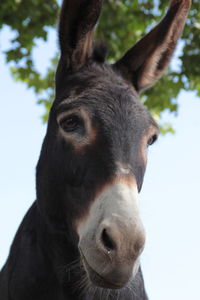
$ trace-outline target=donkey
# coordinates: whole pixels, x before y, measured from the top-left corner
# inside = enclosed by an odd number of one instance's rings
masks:
[[[8,259],[0,274],[0,300],[98,300],[102,299],[147,300],[139,259],[145,243],[145,235],[138,208],[138,194],[141,190],[147,159],[147,147],[155,142],[158,135],[158,127],[148,111],[138,100],[139,93],[153,84],[162,74],[169,62],[183,28],[191,2],[190,0],[171,0],[168,11],[162,21],[115,63],[111,65],[105,63],[106,55],[105,47],[93,43],[93,32],[101,11],[102,0],[63,0],[59,25],[59,37],[61,53],[56,75],[56,97],[50,112],[47,131],[43,144],[36,172],[36,186],[37,198],[25,216],[14,239]]]

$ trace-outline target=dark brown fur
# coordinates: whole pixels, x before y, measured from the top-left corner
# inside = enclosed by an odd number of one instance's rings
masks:
[[[56,98],[50,112],[47,131],[43,144],[37,168],[36,180],[37,198],[25,217],[16,235],[7,261],[0,274],[0,300],[91,300],[96,299],[147,300],[142,275],[140,268],[135,279],[130,282],[130,289],[124,288],[119,291],[92,287],[86,290],[86,282],[80,282],[86,275],[84,268],[80,261],[80,254],[78,248],[78,236],[74,224],[86,214],[95,195],[106,183],[111,181],[117,170],[117,163],[129,166],[132,178],[136,179],[138,190],[141,190],[146,164],[146,148],[149,142],[157,136],[158,130],[157,126],[147,110],[138,100],[138,93],[154,83],[167,66],[183,27],[190,4],[190,0],[177,0],[173,1],[167,14],[161,23],[131,49],[123,58],[113,65],[109,65],[103,62],[106,55],[105,47],[93,48],[93,30],[101,10],[102,0],[65,0],[62,7],[60,20],[59,35],[61,50],[61,55],[56,76]],[[95,141],[83,146],[77,151],[68,138],[59,134],[62,129],[57,119],[59,113],[72,109],[79,113],[79,108],[86,109],[95,132]],[[81,138],[84,136],[85,123],[81,124],[75,133]],[[67,104],[69,98],[73,100]]]

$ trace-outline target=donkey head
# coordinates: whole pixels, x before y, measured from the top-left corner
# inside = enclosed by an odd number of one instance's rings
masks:
[[[190,4],[190,0],[177,0],[171,1],[170,7],[164,19],[148,34],[133,47],[118,61],[112,65],[104,64],[104,48],[95,49],[93,41],[93,32],[101,10],[102,0],[65,0],[61,12],[59,31],[61,54],[56,76],[56,97],[50,113],[47,132],[42,149],[37,169],[37,196],[41,209],[48,218],[50,224],[57,230],[64,232],[76,254],[80,255],[85,269],[91,282],[98,286],[113,288],[121,288],[138,272],[139,258],[145,242],[145,235],[138,211],[138,193],[141,188],[147,160],[147,147],[156,140],[158,133],[158,127],[144,106],[139,102],[138,97],[139,92],[151,86],[160,76],[167,66],[184,25],[185,20]]]

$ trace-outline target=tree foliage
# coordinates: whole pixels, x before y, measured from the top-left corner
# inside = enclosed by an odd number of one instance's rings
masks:
[[[42,39],[46,41],[49,28],[56,28],[56,24],[59,10],[59,5],[60,1],[52,0],[47,1],[39,0],[2,0],[0,14],[0,29],[7,25],[15,32],[15,36],[10,42],[10,46],[9,50],[5,52],[6,59],[8,63],[12,62],[12,66],[11,70],[15,79],[26,83],[28,87],[33,88],[37,96],[38,103],[43,104],[47,110],[43,120],[47,119],[48,112],[54,97],[54,77],[58,56],[56,53],[44,75],[42,75],[35,67],[32,53],[38,39]],[[181,90],[195,90],[200,97],[200,4],[199,0],[193,0],[193,3],[182,38],[183,49],[179,58],[179,66],[175,69],[170,68],[154,87],[144,93],[141,98],[144,103],[152,112],[154,116],[159,117],[163,111],[168,110],[171,112],[176,112],[178,108],[177,97]],[[160,20],[161,16],[163,16],[168,5],[168,0],[104,0],[103,13],[97,28],[96,37],[106,42],[110,50],[109,60],[113,61],[118,58],[150,29],[154,25]],[[162,130],[171,130],[166,127]]]

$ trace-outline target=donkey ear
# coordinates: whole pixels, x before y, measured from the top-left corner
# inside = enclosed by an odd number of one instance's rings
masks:
[[[59,30],[59,38],[61,53],[62,64],[65,63],[65,68],[70,69],[75,69],[85,63],[91,55],[93,38],[92,37],[94,28],[98,20],[100,13],[102,4],[102,0],[64,0],[62,5],[60,17]]]
[[[176,43],[182,32],[189,9],[191,4],[191,0],[171,0],[170,6],[166,15],[160,23],[125,54],[120,60],[115,63],[114,67],[118,69],[126,78],[132,82],[138,92],[142,91],[150,86],[160,77],[167,66],[170,60],[176,45]]]

